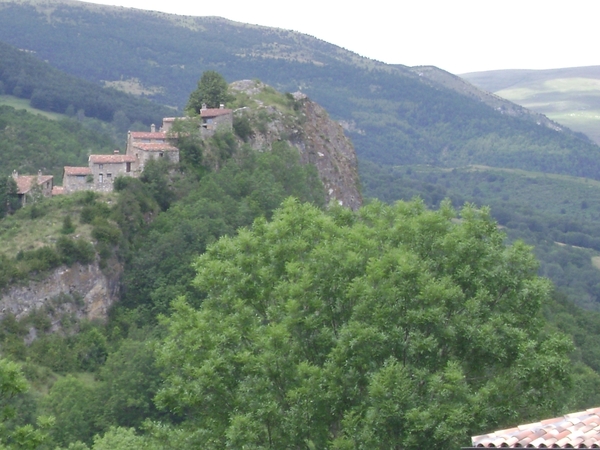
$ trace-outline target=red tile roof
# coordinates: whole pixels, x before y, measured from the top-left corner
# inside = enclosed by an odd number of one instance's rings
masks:
[[[96,164],[113,164],[129,162],[134,162],[137,160],[134,156],[118,154],[109,154],[105,155],[90,155],[89,161]]]
[[[52,194],[53,196],[57,195],[61,195],[64,194],[64,187],[62,186],[53,186],[52,190]]]
[[[133,147],[138,148],[145,151],[178,151],[178,148],[172,146],[166,143],[139,143],[135,142],[137,143],[133,143]]]
[[[164,132],[130,132],[131,137],[134,139],[166,139],[167,137],[166,133]]]
[[[479,436],[472,437],[472,447],[518,447],[541,448],[600,448],[600,408],[593,408],[585,411],[578,412],[555,418],[544,420],[538,422]]]
[[[201,110],[201,117],[206,118],[210,117],[214,117],[224,115],[231,114],[233,110],[229,109],[213,108],[207,108],[209,109],[205,109]]]
[[[80,167],[64,166],[64,175],[67,176],[87,175],[92,173],[90,168],[88,167]]]
[[[43,175],[39,176],[35,175],[23,175],[16,177],[15,181],[17,185],[17,190],[18,194],[27,194],[31,189],[33,184],[37,179],[37,184],[41,185],[53,179],[53,176],[49,175]]]

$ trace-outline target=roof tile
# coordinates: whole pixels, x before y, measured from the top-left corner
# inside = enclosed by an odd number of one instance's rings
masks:
[[[53,176],[49,175],[42,175],[40,176],[36,175],[21,175],[16,178],[15,181],[17,185],[17,190],[18,194],[25,194],[31,190],[33,184],[37,179],[37,184],[41,185],[44,183],[53,179]]]
[[[82,167],[64,166],[64,175],[71,176],[82,175],[86,175],[91,174],[91,169],[88,167]]]
[[[133,131],[129,133],[133,139],[166,139],[167,137],[166,133],[164,132],[137,132]]]
[[[116,163],[135,162],[136,160],[134,156],[118,154],[108,154],[104,155],[90,155],[89,160],[90,162],[98,164],[107,163],[105,164]]]
[[[145,151],[177,151],[179,149],[166,143],[139,143],[135,142],[132,147],[138,148]]]
[[[473,447],[499,447],[497,446],[544,448],[600,448],[600,408],[593,408],[559,417],[548,419],[504,430],[497,431],[486,435],[476,436],[472,438]]]

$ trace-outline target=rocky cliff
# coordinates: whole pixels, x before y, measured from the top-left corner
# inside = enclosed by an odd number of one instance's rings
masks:
[[[302,163],[315,165],[321,181],[324,185],[328,202],[335,202],[353,209],[360,207],[363,201],[359,189],[359,180],[356,153],[350,140],[345,136],[342,126],[330,118],[325,109],[301,93],[283,95],[278,93],[272,88],[258,81],[244,80],[233,83],[230,87],[233,92],[244,97],[244,106],[235,111],[236,118],[249,117],[254,126],[248,140],[251,146],[259,151],[267,149],[276,141],[285,141],[299,150]]]
[[[111,305],[118,300],[120,267],[111,271],[112,275],[107,275],[101,271],[97,264],[82,265],[77,263],[70,267],[63,266],[54,270],[46,277],[38,281],[32,281],[25,285],[12,286],[0,293],[0,319],[9,314],[14,315],[17,319],[21,319],[36,310],[44,308],[52,321],[52,330],[55,331],[61,327],[60,322],[64,314],[73,315],[78,319],[104,320]]]

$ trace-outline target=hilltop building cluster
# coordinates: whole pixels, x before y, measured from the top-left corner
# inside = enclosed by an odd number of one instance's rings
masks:
[[[156,159],[165,158],[174,163],[179,162],[179,149],[170,143],[168,133],[176,120],[184,118],[169,117],[163,119],[163,126],[157,132],[155,125],[151,125],[150,132],[140,132],[132,131],[128,132],[125,155],[116,149],[112,154],[90,155],[88,159],[88,166],[77,167],[65,166],[63,172],[63,186],[54,186],[53,175],[43,175],[40,170],[37,175],[19,175],[15,170],[12,175],[17,185],[17,192],[22,205],[26,204],[38,195],[47,197],[53,195],[68,194],[83,190],[90,190],[100,192],[112,192],[115,178],[119,176],[126,176],[139,177],[148,161]],[[205,138],[213,135],[217,129],[232,129],[233,123],[233,111],[221,105],[220,108],[206,108],[204,104],[200,114],[201,121],[200,130],[201,136]]]

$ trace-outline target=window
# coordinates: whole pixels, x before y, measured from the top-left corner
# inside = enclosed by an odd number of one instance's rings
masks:
[[[163,152],[159,152],[159,157],[163,157],[164,155],[164,153]]]
[[[131,164],[132,163],[128,162],[126,164],[126,172],[131,172]]]
[[[102,170],[103,168],[103,164],[99,164],[99,169]]]
[[[107,179],[111,179],[112,178],[112,174],[111,173],[107,173]]]
[[[99,183],[103,183],[103,174],[99,174]]]

